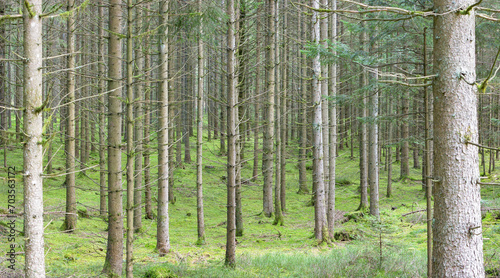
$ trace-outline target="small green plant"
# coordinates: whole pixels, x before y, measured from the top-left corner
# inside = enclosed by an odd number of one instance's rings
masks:
[[[344,177],[340,177],[335,179],[335,184],[339,186],[348,186],[354,183],[348,179]]]
[[[161,266],[156,266],[147,270],[143,277],[146,278],[174,278],[179,277],[169,269],[165,267]]]

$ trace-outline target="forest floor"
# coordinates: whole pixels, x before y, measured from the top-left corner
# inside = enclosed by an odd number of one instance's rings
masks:
[[[382,162],[380,174],[380,222],[364,213],[355,213],[359,203],[359,180],[358,151],[352,159],[349,149],[342,150],[337,159],[336,176],[337,180],[336,195],[337,223],[335,229],[338,238],[332,243],[318,245],[313,237],[314,219],[314,208],[308,205],[312,195],[298,195],[297,147],[291,146],[287,155],[286,178],[287,197],[284,227],[272,225],[274,218],[267,218],[262,215],[262,178],[242,184],[244,228],[244,235],[237,238],[237,260],[235,269],[224,268],[226,207],[225,156],[219,155],[219,140],[213,140],[204,144],[204,165],[213,166],[203,169],[206,240],[205,245],[197,245],[195,144],[193,140],[191,154],[194,163],[184,163],[174,169],[174,188],[176,203],[169,206],[171,251],[166,257],[159,257],[155,251],[156,241],[156,221],[143,219],[141,231],[135,235],[134,248],[134,277],[426,277],[426,221],[424,193],[421,183],[421,169],[412,169],[410,176],[403,180],[399,179],[399,162],[393,162],[393,196],[386,198],[387,173]],[[64,175],[44,179],[45,239],[47,277],[100,277],[106,251],[107,224],[99,215],[99,174],[96,167],[77,174],[77,203],[79,214],[77,231],[63,234],[60,229],[64,219],[65,200]],[[500,211],[487,209],[500,209],[500,187],[483,186],[482,193],[484,252],[485,268],[489,275],[500,275]],[[16,213],[22,212],[22,149],[9,149],[7,159],[7,166],[16,167]],[[7,214],[7,171],[2,169],[0,193],[3,199],[0,203],[0,214]],[[63,145],[54,145],[54,150],[58,150],[52,162],[56,173],[62,173],[64,168]],[[0,217],[0,250],[8,250],[6,223],[8,218]],[[242,180],[250,179],[252,171],[252,160],[242,166]],[[16,264],[17,269],[23,269],[23,250],[19,246]],[[0,256],[0,277],[10,263]],[[490,174],[488,181],[500,181],[500,169]],[[93,153],[87,166],[97,165],[98,153]],[[17,231],[22,231],[22,217],[16,217]],[[252,155],[249,141],[245,154],[246,159]],[[24,244],[22,236],[17,234],[16,244]],[[153,164],[151,177],[156,177],[156,169]],[[156,164],[156,157],[154,153],[150,159]],[[308,170],[309,185],[312,171]]]

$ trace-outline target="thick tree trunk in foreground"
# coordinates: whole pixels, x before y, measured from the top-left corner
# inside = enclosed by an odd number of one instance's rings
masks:
[[[161,39],[159,45],[160,49],[160,71],[159,76],[160,80],[158,102],[159,100],[159,120],[158,143],[158,211],[157,218],[157,250],[161,257],[170,251],[169,224],[168,201],[169,203],[168,192],[169,183],[168,154],[169,150],[168,121],[168,114],[169,74],[168,70],[169,68],[168,51],[169,41],[168,15],[169,1],[165,0],[160,3],[160,31],[159,35]]]
[[[27,60],[25,63],[24,86],[24,105],[25,109],[24,122],[24,138],[25,142],[24,149],[24,220],[25,244],[25,274],[27,278],[38,278],[45,277],[43,210],[43,194],[42,173],[43,169],[42,138],[42,113],[43,109],[42,104],[42,57],[43,53],[42,46],[42,0],[26,0],[23,11],[24,31],[24,55]]]
[[[440,181],[435,183],[434,199],[435,203],[433,230],[433,270],[432,277],[484,277],[482,226],[481,221],[478,148],[465,142],[478,142],[477,103],[476,86],[468,84],[476,81],[475,34],[475,26],[474,9],[463,15],[453,11],[475,4],[475,0],[434,0],[435,13],[443,14],[434,18],[434,72],[437,76],[434,81],[433,91],[434,95],[434,130],[435,178]]]
[[[110,92],[108,96],[109,117],[108,122],[108,212],[108,240],[106,258],[103,271],[110,276],[121,276],[123,260],[123,219],[121,154],[122,108],[122,92],[121,88],[122,68],[122,50],[120,37],[117,35],[121,32],[122,4],[122,0],[111,0],[109,8],[109,32],[108,75],[109,79],[108,84],[108,89]]]

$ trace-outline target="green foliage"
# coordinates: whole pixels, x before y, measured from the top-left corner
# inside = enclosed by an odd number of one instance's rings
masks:
[[[287,178],[287,210],[284,218],[286,225],[278,228],[278,232],[271,219],[258,215],[262,210],[261,176],[254,182],[243,184],[242,189],[245,234],[238,239],[236,265],[234,269],[223,267],[226,224],[226,184],[220,177],[225,175],[225,157],[217,155],[219,147],[218,139],[204,143],[204,159],[215,167],[204,170],[204,189],[206,240],[204,245],[197,245],[196,220],[196,164],[188,164],[174,169],[174,192],[178,202],[170,208],[170,235],[173,252],[161,258],[155,251],[156,220],[143,219],[142,233],[135,235],[134,250],[134,277],[145,277],[156,265],[165,270],[159,274],[174,277],[410,277],[425,277],[426,226],[424,213],[402,217],[403,214],[425,208],[424,194],[419,180],[421,169],[411,169],[409,179],[404,182],[398,181],[393,183],[393,198],[380,197],[381,223],[376,223],[367,210],[355,212],[359,204],[359,171],[357,159],[350,159],[350,150],[339,151],[337,159],[336,175],[339,185],[336,189],[336,209],[344,214],[335,225],[336,241],[333,245],[316,245],[316,241],[310,237],[314,228],[314,208],[305,206],[312,196],[295,194],[298,188],[298,174],[295,155],[297,144],[294,140],[290,141],[290,156],[286,166]],[[79,211],[85,209],[89,218],[79,217],[77,230],[72,233],[62,233],[59,229],[65,219],[63,215],[50,215],[45,217],[45,243],[47,247],[47,275],[51,277],[99,277],[106,252],[106,235],[107,223],[98,216],[98,189],[93,181],[99,181],[99,169],[88,169],[87,174],[78,177],[77,198]],[[500,224],[492,211],[483,222],[484,243],[485,268],[492,271],[500,266],[496,254],[500,253]],[[46,211],[58,211],[63,204],[66,189],[60,186],[64,180],[64,175],[44,180],[44,199]],[[9,164],[17,167],[17,189],[22,193],[22,148],[8,150]],[[500,208],[500,200],[496,187],[483,187],[482,192],[482,206],[486,208]],[[63,155],[58,155],[52,160],[54,169],[64,169],[65,161]],[[151,160],[152,179],[157,176],[157,155],[153,150]],[[252,173],[251,162],[242,167],[242,179],[248,179]],[[386,171],[380,170],[381,191],[387,180]],[[0,237],[0,249],[5,250],[6,237]],[[7,187],[0,185],[0,194],[6,194]],[[399,164],[393,163],[393,172],[399,172]],[[307,176],[309,187],[313,178],[309,170]],[[92,155],[89,165],[96,163],[97,157]],[[497,180],[498,171],[491,174],[492,181]],[[55,138],[54,149],[63,142]],[[157,146],[153,140],[150,147],[155,150]],[[22,218],[17,218],[18,224],[22,228]],[[19,235],[19,244],[23,244],[23,236]],[[156,187],[152,194],[156,197]],[[186,217],[189,212],[193,217]]]
[[[156,266],[147,270],[143,277],[146,278],[174,278],[178,277],[176,274],[172,273],[173,272],[169,269],[163,266]]]

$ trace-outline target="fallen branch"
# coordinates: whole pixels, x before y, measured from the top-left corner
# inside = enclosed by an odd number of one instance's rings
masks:
[[[422,209],[420,210],[414,211],[407,213],[403,214],[402,217],[406,217],[405,216],[420,212],[426,211],[426,209]]]

